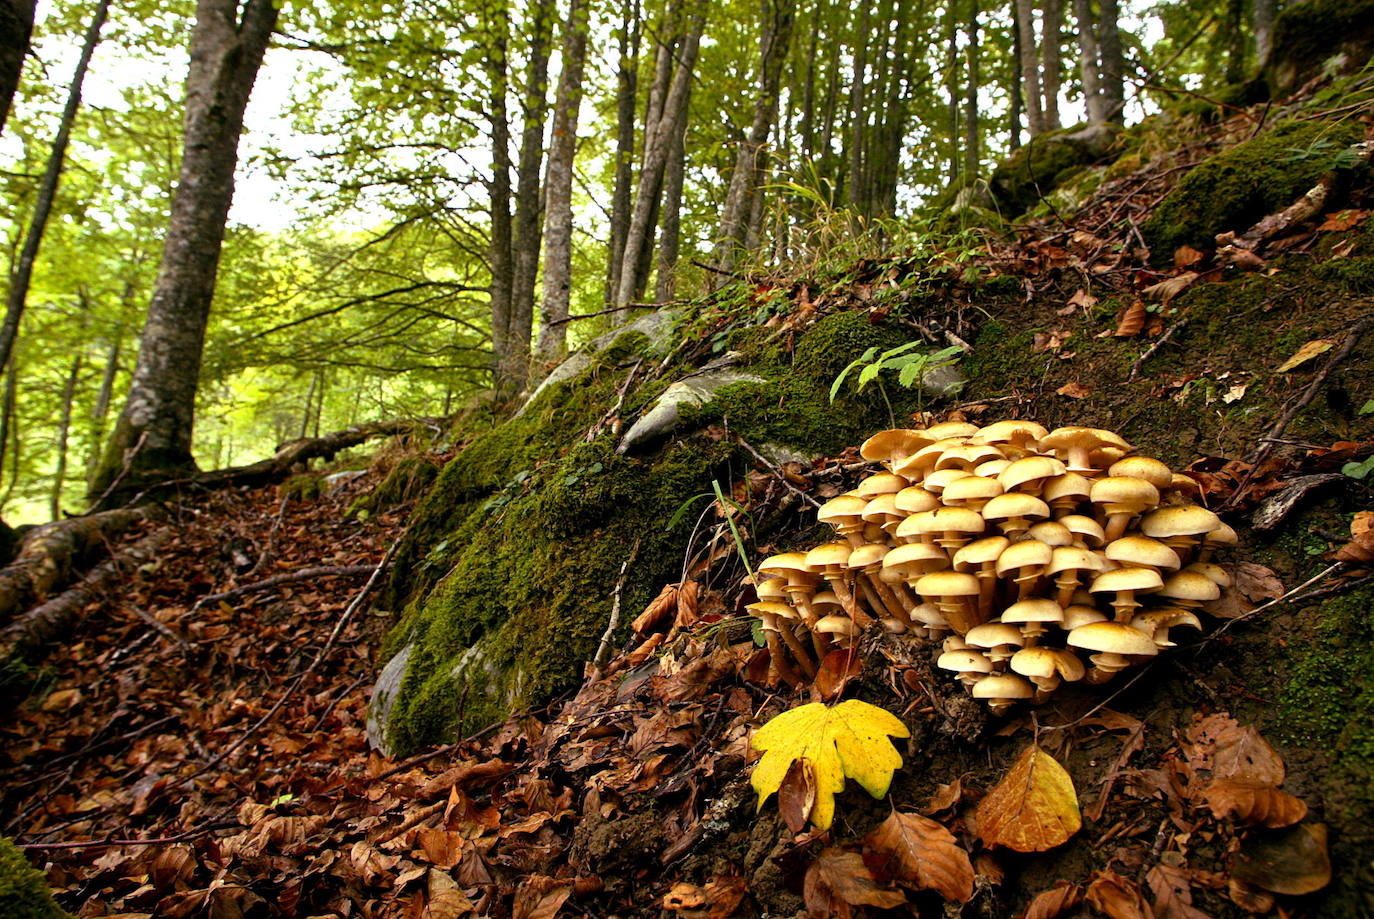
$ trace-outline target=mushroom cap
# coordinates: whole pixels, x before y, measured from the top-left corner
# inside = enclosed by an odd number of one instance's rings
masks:
[[[1008,606],[999,617],[1002,623],[1012,624],[1035,623],[1062,623],[1065,611],[1054,601],[1046,598],[1029,598]]]
[[[1018,492],[1013,492],[994,497],[983,507],[982,514],[987,521],[1007,520],[1017,518],[1030,518],[1043,519],[1049,517],[1051,512],[1049,506],[1042,500],[1034,496]]]
[[[1163,578],[1154,568],[1134,567],[1124,567],[1118,569],[1101,573],[1093,580],[1090,589],[1091,593],[1129,591],[1154,591],[1163,586]]]
[[[1066,515],[1058,519],[1058,522],[1066,527],[1090,548],[1100,547],[1105,540],[1105,533],[1103,527],[1092,518],[1082,515]]]
[[[806,553],[806,564],[814,571],[837,570],[845,568],[852,548],[848,543],[840,542],[832,542],[818,545]]]
[[[1031,455],[1014,461],[998,475],[998,480],[1007,492],[1021,490],[1032,493],[1037,493],[1041,490],[1044,480],[1064,475],[1066,471],[1064,464],[1059,460],[1051,456]]]
[[[946,570],[925,575],[916,582],[915,589],[922,597],[931,598],[974,596],[979,595],[979,582],[973,575]]]
[[[1034,686],[1023,677],[1012,674],[990,674],[977,682],[972,689],[973,698],[984,699],[1027,699],[1034,696]]]
[[[861,514],[863,520],[881,525],[904,518],[907,514],[895,508],[895,493],[884,493],[871,497]]]
[[[919,622],[928,627],[943,629],[948,629],[950,626],[943,613],[932,603],[927,602],[919,604],[908,613],[913,620]]]
[[[1094,552],[1084,548],[1072,546],[1054,547],[1052,558],[1045,569],[1045,575],[1052,575],[1071,570],[1101,572],[1103,565],[1102,558]]]
[[[1128,567],[1147,567],[1174,570],[1178,568],[1180,564],[1177,554],[1165,544],[1146,536],[1130,535],[1116,540],[1106,546],[1104,550],[1105,557]]]
[[[1126,624],[1112,621],[1101,621],[1080,626],[1070,631],[1066,640],[1069,645],[1097,652],[1144,656],[1155,656],[1158,650],[1153,640],[1142,632]]]
[[[890,429],[873,434],[861,445],[860,454],[863,458],[872,461],[889,461],[896,457],[904,458],[932,442],[935,438],[931,438],[923,431],[912,429]]]
[[[918,573],[935,568],[944,568],[948,563],[948,555],[940,547],[919,542],[914,542],[893,547],[886,554],[883,560],[884,568],[900,571],[904,575]]]
[[[934,471],[936,464],[945,451],[953,447],[964,445],[967,441],[967,437],[954,437],[935,441],[922,448],[893,467],[893,471],[913,481],[920,481]]]
[[[1168,629],[1180,626],[1188,626],[1201,630],[1201,624],[1196,615],[1190,611],[1178,608],[1166,607],[1138,613],[1132,618],[1130,625],[1152,638],[1158,648],[1172,647],[1176,644],[1168,639]]]
[[[877,473],[862,480],[854,490],[855,494],[868,498],[872,498],[879,495],[895,493],[909,486],[907,479],[893,473]]]
[[[1057,503],[1067,507],[1088,502],[1091,492],[1092,480],[1078,473],[1066,471],[1063,475],[1054,477],[1045,483],[1040,496],[1052,505]]]
[[[938,471],[947,468],[959,468],[970,471],[982,463],[1007,458],[996,447],[984,444],[979,444],[970,442],[947,449],[936,462],[934,470]]]
[[[1181,601],[1202,603],[1218,599],[1221,593],[1221,588],[1203,573],[1192,571],[1179,571],[1168,578],[1157,592],[1161,596]]]
[[[847,567],[851,569],[865,569],[875,565],[881,565],[889,550],[887,545],[880,543],[869,543],[852,550],[846,562]]]
[[[756,587],[756,592],[760,601],[772,601],[781,602],[786,600],[787,596],[784,580],[778,578],[762,580]]]
[[[947,503],[962,504],[969,502],[985,501],[1003,493],[1004,489],[997,479],[972,475],[968,475],[947,484],[941,494],[942,500]]]
[[[807,562],[807,553],[799,552],[790,552],[772,555],[759,564],[757,569],[759,573],[772,577],[786,577],[790,575],[802,575],[813,576],[814,572]]]
[[[1219,526],[1204,536],[1204,544],[1210,547],[1229,546],[1237,544],[1238,536],[1235,530],[1225,522],[1221,522]]]
[[[1111,465],[1108,470],[1108,475],[1114,477],[1131,477],[1146,480],[1161,491],[1168,489],[1172,483],[1173,472],[1162,461],[1144,456],[1128,456]]]
[[[973,470],[975,474],[982,477],[995,478],[1006,468],[1010,465],[1011,460],[1005,459],[995,459],[982,463]]]
[[[1178,537],[1200,537],[1217,529],[1221,524],[1220,518],[1212,511],[1196,505],[1174,505],[1156,509],[1145,515],[1141,522],[1141,531],[1147,536],[1159,539],[1166,539]]]
[[[1113,476],[1095,480],[1091,490],[1091,501],[1095,504],[1103,505],[1109,513],[1138,512],[1157,506],[1159,499],[1158,489],[1146,480],[1128,477]]]
[[[1060,626],[1066,630],[1072,630],[1089,623],[1106,621],[1107,617],[1093,606],[1082,604],[1071,604],[1064,610],[1064,619]]]
[[[838,635],[847,638],[852,638],[857,634],[858,629],[851,619],[843,615],[828,615],[818,620],[814,625],[815,630],[819,632]]]
[[[952,560],[954,569],[962,571],[995,561],[1012,542],[1002,535],[982,538],[964,545],[955,552]]]
[[[1054,547],[1068,546],[1074,542],[1074,534],[1065,526],[1057,520],[1045,520],[1030,527],[1026,532],[1029,537],[1046,543]]]
[[[1024,644],[1025,639],[1020,629],[1007,623],[993,621],[977,625],[972,628],[964,635],[964,639],[970,646],[989,649],[1002,645],[1013,645],[1020,646]]]
[[[1012,543],[997,558],[996,571],[999,576],[1021,569],[1047,565],[1051,561],[1054,549],[1048,545],[1032,539]]]
[[[939,440],[951,438],[968,438],[976,434],[979,430],[978,426],[967,422],[944,422],[926,428],[924,432],[926,436]]]
[[[941,644],[942,651],[946,652],[960,650],[972,650],[958,633],[951,633],[943,638]]]
[[[1220,587],[1224,588],[1231,587],[1232,579],[1225,569],[1218,565],[1206,562],[1195,562],[1186,566],[1183,570],[1196,572],[1202,574],[1210,579]]]
[[[1201,495],[1201,484],[1196,480],[1184,473],[1173,473],[1170,485],[1170,490],[1189,499],[1198,499]]]
[[[1035,422],[1020,420],[1005,420],[982,426],[971,439],[975,442],[988,444],[1011,443],[1021,445],[1031,442],[1036,443],[1048,433],[1047,429]]]
[[[982,533],[985,528],[985,521],[979,513],[967,508],[943,506],[934,510],[914,514],[902,523],[917,521],[911,524],[916,532],[922,534],[935,534],[953,532],[975,535]]]
[[[1052,451],[1067,462],[1071,459],[1073,451],[1100,452],[1107,448],[1121,451],[1121,456],[1132,449],[1128,443],[1112,432],[1100,429],[1074,426],[1068,426],[1053,430],[1039,440],[1040,449]],[[1081,472],[1090,471],[1090,467],[1077,467],[1070,465],[1070,471]]]
[[[1010,660],[1010,667],[1016,673],[1033,679],[1046,680],[1055,677],[1071,682],[1081,680],[1086,673],[1086,669],[1078,655],[1064,649],[1042,646],[1036,646],[1017,651]]]
[[[908,626],[900,620],[890,616],[886,616],[879,620],[885,632],[892,634],[905,634],[908,630]]]
[[[936,661],[937,667],[959,673],[990,673],[993,668],[993,663],[985,654],[969,649],[944,651]]]
[[[909,514],[932,510],[940,506],[940,499],[932,493],[919,486],[909,486],[896,493],[894,497],[894,502],[897,509]]]
[[[755,603],[746,605],[746,609],[758,617],[773,616],[791,620],[796,620],[801,618],[797,610],[789,604],[775,601],[760,601]]]
[[[867,503],[867,499],[861,496],[850,494],[842,494],[827,501],[818,509],[817,514],[819,521],[834,526],[856,523],[862,520],[862,513]]]
[[[823,616],[836,612],[843,611],[843,605],[838,596],[831,590],[817,592],[810,600],[812,608],[818,616]]]
[[[941,494],[948,485],[956,481],[971,475],[968,470],[957,467],[949,467],[933,471],[923,479],[922,487],[933,493]]]

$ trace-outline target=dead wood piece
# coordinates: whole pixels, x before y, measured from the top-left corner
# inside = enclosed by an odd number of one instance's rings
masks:
[[[1256,510],[1252,519],[1253,528],[1261,533],[1274,530],[1286,519],[1302,500],[1314,491],[1330,484],[1349,481],[1346,476],[1332,473],[1303,476],[1293,480],[1280,492],[1266,499]]]
[[[133,569],[153,560],[172,535],[170,527],[156,531],[132,546],[117,553],[91,570],[76,586],[28,611],[8,625],[0,634],[0,662],[23,661],[30,663],[48,646],[64,635],[70,634],[81,619],[85,608],[98,600],[112,581]]]
[[[377,569],[377,565],[358,565],[356,566],[326,566],[305,568],[272,576],[259,581],[203,597],[194,604],[193,610],[198,609],[208,604],[231,600],[248,594],[269,590],[279,585],[328,577],[349,577],[370,575]]]
[[[107,544],[138,524],[153,517],[156,513],[150,508],[113,510],[54,522],[37,528],[24,539],[18,557],[0,572],[0,622],[4,622],[68,581],[75,570],[102,554]]]

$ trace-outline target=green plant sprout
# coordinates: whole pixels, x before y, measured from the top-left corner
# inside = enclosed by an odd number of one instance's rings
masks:
[[[876,380],[888,412],[892,426],[896,426],[895,414],[881,377],[883,370],[897,371],[898,383],[905,388],[917,387],[928,371],[955,364],[961,352],[960,348],[952,346],[933,352],[912,353],[924,343],[913,341],[880,353],[876,347],[869,348],[861,357],[853,361],[841,371],[832,384],[829,396],[832,405],[844,382],[852,371],[859,369],[855,391],[861,393],[867,384]],[[920,391],[918,387],[918,407],[920,403]]]

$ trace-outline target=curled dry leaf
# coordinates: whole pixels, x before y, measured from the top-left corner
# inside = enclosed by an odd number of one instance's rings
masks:
[[[1065,384],[1056,390],[1056,394],[1070,398],[1077,399],[1081,399],[1086,397],[1091,394],[1091,389],[1082,383],[1074,381]]]
[[[1098,872],[1088,886],[1085,898],[1089,905],[1112,919],[1154,919],[1154,913],[1136,883],[1108,869]]]
[[[1283,760],[1253,727],[1241,725],[1223,712],[1196,720],[1184,733],[1188,743],[1185,751],[1190,769],[1210,771],[1212,781],[1231,780],[1257,786],[1279,786],[1286,776]]]
[[[885,821],[865,838],[865,843],[886,862],[888,872],[901,883],[917,889],[935,890],[948,900],[966,902],[972,897],[974,873],[968,854],[957,843],[954,836],[940,823],[917,814],[899,812],[894,810]]]
[[[632,629],[635,634],[642,636],[656,629],[665,621],[670,614],[676,612],[678,604],[679,588],[678,584],[669,584],[664,586],[658,595],[632,623]]]
[[[1200,276],[1197,272],[1188,271],[1145,288],[1141,292],[1143,296],[1147,298],[1160,300],[1164,305],[1168,305],[1172,299],[1194,284]]]
[[[989,846],[1003,846],[1022,852],[1045,851],[1066,842],[1081,826],[1081,815],[1073,783],[1067,771],[1051,756],[1032,744],[1020,755],[1007,774],[979,803],[975,815],[978,836]]]
[[[1233,877],[1227,880],[1227,894],[1231,901],[1245,911],[1252,914],[1261,915],[1268,914],[1273,910],[1275,903],[1274,895],[1258,887],[1243,882]]]
[[[553,919],[573,891],[575,881],[569,880],[556,880],[550,876],[534,875],[522,880],[516,890],[512,915],[514,919]]]
[[[1074,909],[1082,902],[1084,893],[1082,886],[1060,879],[1051,889],[1043,891],[1034,897],[1020,919],[1056,919],[1061,915]]]
[[[883,885],[865,863],[859,853],[831,847],[824,849],[806,871],[803,888],[804,901],[811,915],[849,919],[852,915],[851,906],[865,905],[889,908],[904,905],[907,900],[900,890]]]
[[[428,919],[451,919],[475,911],[475,907],[452,878],[445,872],[432,867],[427,874],[427,901],[424,914]]]
[[[1205,800],[1213,815],[1220,819],[1232,817],[1248,824],[1275,828],[1289,826],[1303,819],[1309,810],[1302,800],[1271,785],[1256,785],[1240,781],[1220,780],[1212,783],[1204,793]]]
[[[1130,337],[1138,334],[1144,329],[1147,313],[1144,303],[1137,299],[1123,313],[1117,327],[1111,335],[1118,337]]]
[[[1153,911],[1156,919],[1211,919],[1206,913],[1193,906],[1189,876],[1185,870],[1168,864],[1159,864],[1151,868],[1146,876],[1146,882],[1149,886],[1154,900]]]
[[[1284,830],[1257,833],[1243,842],[1231,865],[1232,875],[1238,880],[1279,894],[1296,895],[1311,893],[1324,887],[1331,881],[1331,866],[1327,843],[1327,829],[1323,823],[1300,824]]]
[[[850,680],[861,674],[863,665],[860,656],[851,649],[836,649],[829,652],[821,662],[813,685],[821,701],[831,701],[839,697]]]
[[[1351,524],[1351,541],[1336,552],[1335,559],[1348,564],[1366,564],[1374,560],[1374,511],[1360,511],[1355,514]]]
[[[1335,347],[1337,341],[1326,339],[1317,339],[1305,343],[1292,356],[1276,369],[1275,373],[1284,373],[1292,370]]]

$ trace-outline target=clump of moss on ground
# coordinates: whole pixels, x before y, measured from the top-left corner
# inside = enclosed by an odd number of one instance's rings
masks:
[[[1081,125],[1039,135],[1009,156],[996,167],[989,182],[993,195],[1006,214],[1019,215],[1028,211],[1060,185],[1102,158],[1103,151],[1095,146],[1097,138],[1092,138],[1094,143],[1084,142]]]
[[[54,902],[43,872],[32,866],[19,848],[8,838],[0,837],[0,915],[8,919],[65,919],[69,915]]]
[[[1335,258],[1322,263],[1314,268],[1313,273],[1318,278],[1338,284],[1348,292],[1363,294],[1374,293],[1374,257],[1359,257],[1357,258]]]
[[[303,473],[291,477],[281,484],[279,491],[282,498],[290,500],[309,501],[315,500],[324,495],[327,489],[324,477],[317,473]]]
[[[1323,173],[1339,164],[1341,153],[1364,135],[1362,126],[1353,122],[1287,122],[1266,133],[1211,157],[1192,169],[1140,227],[1156,262],[1169,262],[1177,248],[1186,245],[1203,250],[1213,248],[1216,234],[1226,231],[1243,231],[1266,216],[1283,208],[1315,184]]]
[[[349,509],[348,514],[357,514],[361,512],[376,513],[413,501],[425,492],[438,476],[440,467],[432,458],[425,456],[411,456],[402,458],[373,490],[355,500]]]

